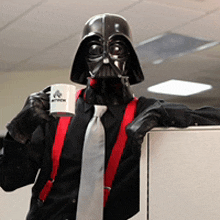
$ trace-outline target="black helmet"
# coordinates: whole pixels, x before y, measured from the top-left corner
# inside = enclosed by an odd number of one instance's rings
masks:
[[[130,84],[135,84],[140,82],[144,80],[144,77],[136,54],[131,42],[131,34],[130,29],[126,20],[122,17],[118,15],[110,14],[101,14],[93,17],[86,22],[83,32],[82,40],[78,48],[73,64],[71,72],[71,80],[74,82],[86,85],[87,83],[87,77],[91,76],[89,69],[88,63],[86,57],[86,53],[88,50],[88,44],[95,39],[98,39],[103,42],[104,45],[107,45],[113,38],[120,39],[125,44],[129,51],[129,61],[128,59],[129,64],[127,68],[126,75],[129,79]],[[104,60],[104,57],[101,58]]]

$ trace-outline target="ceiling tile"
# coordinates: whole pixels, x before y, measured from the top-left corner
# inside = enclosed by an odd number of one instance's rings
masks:
[[[55,46],[56,47],[49,48],[46,50],[29,59],[24,62],[18,63],[18,64],[14,66],[12,70],[33,70],[50,69],[54,69],[71,68],[76,48],[76,45],[78,45],[80,37],[78,36],[71,38]]]
[[[216,12],[207,15],[197,20],[195,20],[189,23],[183,27],[177,28],[175,31],[178,33],[187,35],[195,37],[203,38],[203,39],[216,41],[220,42],[220,30],[219,26],[220,22],[220,11],[216,11]]]
[[[152,2],[163,5],[163,4],[168,5],[170,5],[178,7],[192,9],[196,11],[202,11],[207,12],[213,10],[217,7],[220,7],[220,1],[218,0],[186,0],[182,1],[174,0],[151,0],[146,2]]]
[[[161,5],[146,1],[144,1],[123,13],[123,14],[130,24],[132,28],[133,32],[134,43],[136,44],[153,37],[165,33],[163,32],[171,31],[178,26],[182,25],[204,14],[204,12],[200,12],[184,8],[169,6],[171,5]]]
[[[1,14],[0,25],[0,29],[8,23],[20,16],[23,13],[32,7],[36,6],[42,2],[42,0],[19,0],[19,2],[18,4],[18,0],[1,0],[0,2]]]

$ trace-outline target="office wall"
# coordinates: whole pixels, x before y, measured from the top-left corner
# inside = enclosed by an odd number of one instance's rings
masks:
[[[41,71],[27,72],[14,72],[0,73],[0,101],[1,99],[0,108],[0,136],[4,135],[6,130],[5,125],[20,111],[23,106],[25,101],[29,94],[36,92],[41,90],[47,86],[56,83],[73,83],[69,79],[69,69],[61,70],[56,70]],[[79,88],[82,88],[82,86],[74,84]]]

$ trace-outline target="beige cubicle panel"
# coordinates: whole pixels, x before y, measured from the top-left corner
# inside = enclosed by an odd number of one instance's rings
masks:
[[[140,202],[141,206],[139,215],[140,220],[216,220],[220,219],[220,134],[220,126],[199,126],[197,127],[191,127],[184,129],[177,129],[173,128],[163,129],[158,128],[153,130],[147,134],[145,142],[142,149],[141,164],[141,176],[140,191],[141,195]]]
[[[0,220],[25,220],[26,215],[29,209],[29,206],[31,194],[31,185],[24,187],[16,190],[12,192],[4,192],[0,187]]]

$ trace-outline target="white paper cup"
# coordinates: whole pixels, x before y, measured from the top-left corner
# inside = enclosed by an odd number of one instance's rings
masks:
[[[73,116],[75,113],[75,106],[76,92],[76,88],[74,85],[66,84],[53,84],[55,85],[51,85],[50,102],[50,114],[54,116],[54,117]]]

